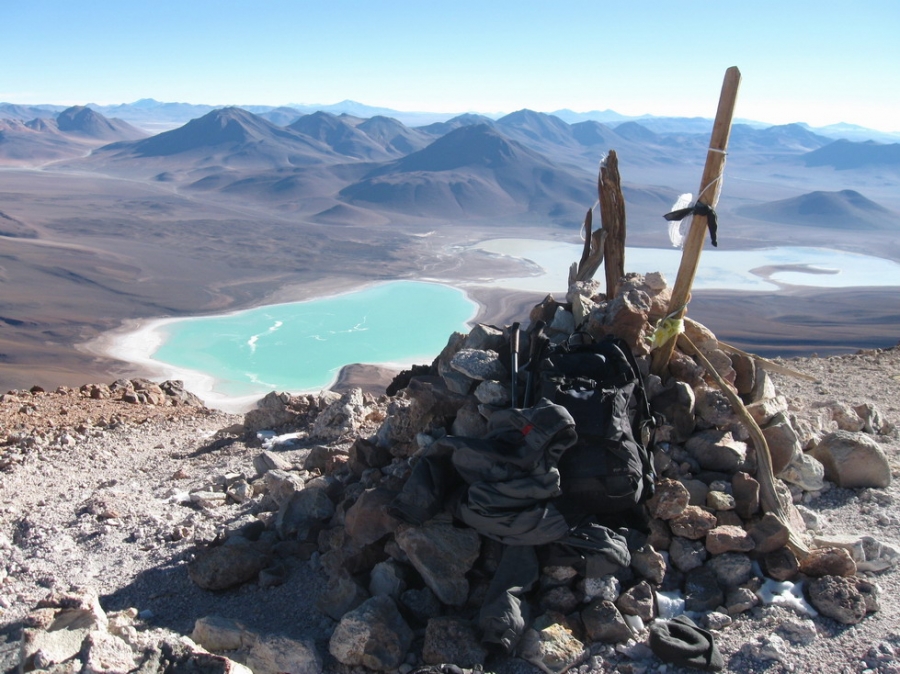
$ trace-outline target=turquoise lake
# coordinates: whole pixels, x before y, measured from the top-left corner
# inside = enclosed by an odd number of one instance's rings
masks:
[[[160,346],[152,353],[152,359],[176,368],[205,374],[215,380],[212,389],[216,394],[227,397],[241,397],[271,391],[314,391],[330,386],[342,366],[351,362],[406,365],[413,363],[430,363],[443,348],[453,331],[468,331],[467,322],[474,318],[478,308],[463,292],[445,285],[421,282],[398,281],[371,286],[351,293],[308,301],[267,306],[222,316],[200,317],[167,322],[155,329]]]

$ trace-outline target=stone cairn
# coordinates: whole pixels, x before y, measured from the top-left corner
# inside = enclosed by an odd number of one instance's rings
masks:
[[[552,340],[565,340],[576,327],[573,305],[594,338],[612,334],[627,340],[644,371],[651,408],[666,421],[655,430],[654,459],[660,479],[649,503],[650,533],[631,547],[631,566],[605,577],[586,577],[573,567],[543,567],[538,587],[526,596],[532,620],[515,653],[548,673],[562,672],[582,663],[595,664],[645,647],[648,623],[685,610],[701,617],[702,626],[717,631],[762,602],[772,581],[781,581],[774,592],[804,586],[805,594],[793,598],[838,622],[854,625],[878,608],[877,588],[868,576],[893,566],[900,554],[872,537],[822,536],[818,515],[803,505],[833,484],[845,488],[885,488],[892,476],[876,435],[895,431],[870,404],[853,408],[842,403],[795,411],[776,390],[762,360],[721,347],[709,329],[687,320],[687,335],[745,402],[769,444],[779,497],[794,529],[811,551],[799,554],[788,544],[790,531],[782,519],[761,511],[755,452],[749,434],[707,372],[690,357],[676,349],[671,360],[669,382],[649,374],[648,337],[669,304],[670,291],[660,274],[626,275],[615,298],[604,298],[595,282],[575,283],[562,304],[549,297],[532,311],[531,321],[545,320]],[[456,333],[432,365],[416,367],[397,377],[387,396],[376,400],[356,389],[344,394],[299,395],[272,393],[244,418],[247,434],[267,430],[292,434],[293,449],[306,448],[302,466],[285,459],[274,444],[254,458],[255,476],[227,475],[208,499],[211,508],[226,501],[245,505],[244,514],[216,544],[198,549],[188,573],[198,586],[216,591],[251,581],[267,588],[284,582],[284,557],[307,559],[329,578],[317,607],[335,622],[327,651],[345,669],[412,672],[420,665],[447,663],[478,670],[489,658],[475,623],[481,601],[500,559],[501,545],[443,514],[417,527],[390,516],[388,506],[403,486],[420,452],[443,435],[485,437],[491,412],[510,406],[510,372],[498,356],[511,330],[477,324],[468,335]],[[238,653],[243,643],[261,643],[236,623],[212,617],[198,621],[192,639],[202,646],[248,664]],[[327,654],[312,652],[307,642],[303,656],[286,665],[283,657],[250,667],[255,671],[320,671]],[[784,634],[788,642],[809,643],[816,629],[802,619]]]

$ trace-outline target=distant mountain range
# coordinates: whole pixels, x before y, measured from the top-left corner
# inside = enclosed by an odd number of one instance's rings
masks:
[[[443,122],[466,115],[447,113],[410,112],[366,105],[350,99],[333,104],[292,104],[285,106],[244,105],[238,106],[280,126],[289,125],[302,115],[319,112],[363,118],[389,117],[399,121],[408,127],[420,127]],[[151,132],[166,130],[179,126],[219,108],[232,106],[162,102],[151,99],[141,99],[131,103],[108,105],[87,104],[86,106],[108,117],[120,119]],[[611,110],[581,112],[561,109],[548,114],[569,124],[591,121],[599,122],[614,128],[625,122],[634,121],[656,133],[709,133],[712,127],[712,119],[696,117],[691,118],[653,115],[627,116]],[[900,141],[900,133],[886,133],[851,124],[844,123],[815,128],[799,123],[816,134],[827,138],[859,141],[870,140],[887,143]],[[38,117],[53,117],[68,106],[54,105],[26,105],[0,103],[0,119],[15,119],[25,122]],[[757,121],[736,119],[736,123],[758,128],[774,126]],[[499,119],[505,114],[479,114],[482,118]]]
[[[659,172],[704,161],[709,132],[658,132],[636,121],[624,121],[614,127],[595,120],[567,122],[557,116],[524,109],[496,119],[471,113],[413,128],[383,114],[370,117],[317,111],[292,117],[286,109],[270,109],[259,114],[238,107],[214,108],[178,127],[151,136],[127,122],[81,106],[26,120],[0,118],[0,161],[15,164],[61,161],[68,168],[172,183],[180,189],[219,194],[223,198],[260,201],[316,222],[336,224],[344,217],[370,224],[394,217],[450,220],[531,218],[548,224],[577,222],[596,198],[596,161],[614,147],[625,166]],[[752,158],[757,165],[829,166],[842,170],[900,170],[900,145],[829,139],[798,123],[761,128],[747,124],[734,124],[729,152]],[[896,215],[855,192],[813,192],[797,198],[745,207],[739,211],[746,217],[804,225],[884,229],[897,227]],[[676,195],[668,188],[625,183],[629,212],[647,216],[644,221],[659,218]],[[132,109],[166,109],[173,116],[196,110],[196,106],[138,101]],[[36,108],[16,105],[9,114],[33,114]]]

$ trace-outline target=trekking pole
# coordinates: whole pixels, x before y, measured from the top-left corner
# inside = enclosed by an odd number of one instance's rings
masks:
[[[516,322],[511,325],[511,368],[512,372],[511,379],[511,407],[517,407],[518,401],[518,356],[520,337],[520,324]]]

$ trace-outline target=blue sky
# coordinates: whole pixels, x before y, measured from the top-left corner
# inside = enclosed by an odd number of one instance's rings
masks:
[[[542,111],[611,109],[621,113],[713,117],[725,68],[736,64],[744,75],[735,116],[773,123],[802,121],[819,126],[845,121],[885,131],[900,131],[900,3],[896,0],[741,1],[607,0],[452,0],[331,0],[316,2],[277,0],[0,0],[4,61],[0,82],[0,101],[19,103],[98,104],[130,102],[142,98],[218,105],[358,102],[409,111],[498,113],[527,108]]]

